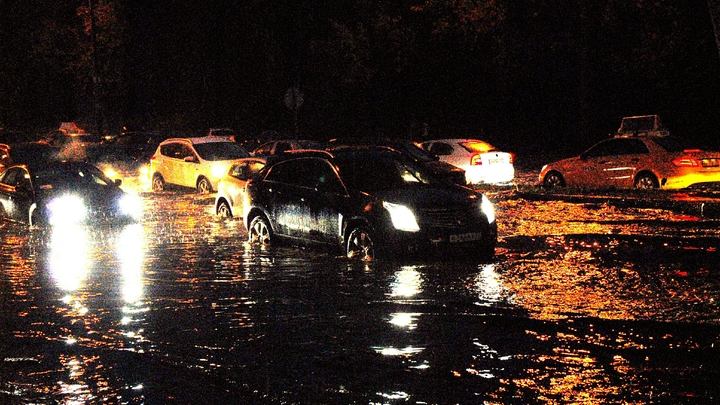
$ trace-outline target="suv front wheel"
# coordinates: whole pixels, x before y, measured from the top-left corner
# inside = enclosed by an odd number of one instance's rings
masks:
[[[198,179],[197,186],[197,191],[200,193],[205,194],[210,193],[213,191],[212,186],[210,182],[207,178],[203,177],[202,177]]]

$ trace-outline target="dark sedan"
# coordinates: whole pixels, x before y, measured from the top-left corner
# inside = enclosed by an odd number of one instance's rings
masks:
[[[85,223],[100,220],[136,221],[141,216],[142,204],[138,197],[124,192],[119,186],[119,182],[110,180],[97,168],[89,164],[78,162],[45,162],[34,164],[22,164],[9,166],[0,176],[0,216],[27,223],[33,226]]]
[[[368,261],[377,257],[413,256],[426,252],[470,255],[476,258],[488,259],[493,256],[497,238],[497,228],[493,206],[483,194],[437,178],[403,154],[386,148],[357,147],[327,152],[299,153],[269,164],[247,184],[244,217],[251,243],[269,244],[278,239],[290,240],[300,244],[322,244],[338,248],[349,257],[358,257]]]

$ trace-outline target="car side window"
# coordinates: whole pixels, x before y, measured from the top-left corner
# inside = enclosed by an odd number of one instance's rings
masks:
[[[451,145],[441,142],[436,142],[432,144],[428,150],[431,153],[437,156],[441,156],[450,155],[453,153],[453,148]]]
[[[312,189],[321,188],[325,191],[339,192],[343,192],[344,189],[337,175],[328,162],[322,159],[308,158],[299,158],[275,164],[271,169],[266,178],[269,181],[279,182]]]
[[[597,144],[589,149],[585,152],[585,156],[592,158],[607,156],[611,156],[617,154],[615,153],[616,147],[615,140],[608,140]]]
[[[618,142],[618,155],[641,154],[648,154],[649,150],[645,144],[640,139],[631,138],[627,139],[620,139],[624,142]]]
[[[19,168],[10,168],[5,174],[2,179],[2,183],[15,187],[21,186],[30,187],[29,175],[25,169]]]
[[[619,138],[605,141],[602,142],[589,149],[585,154],[588,157],[616,156],[632,154],[645,154],[650,152],[647,147],[641,140],[633,138]]]
[[[245,180],[249,179],[252,175],[259,172],[265,165],[261,162],[252,161],[254,162],[241,162],[232,166],[229,175],[240,180]]]
[[[265,155],[270,154],[271,151],[274,144],[275,143],[267,143],[263,145],[262,145],[256,149],[255,154],[258,155]]]

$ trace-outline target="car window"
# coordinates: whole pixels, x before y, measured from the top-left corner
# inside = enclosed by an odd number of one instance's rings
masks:
[[[668,152],[682,152],[685,150],[693,148],[687,141],[682,140],[678,138],[668,137],[653,137],[652,140],[653,141]]]
[[[287,142],[278,142],[275,147],[274,154],[281,154],[285,152],[289,151],[293,149],[291,144]]]
[[[469,152],[481,153],[485,153],[497,150],[495,147],[486,142],[480,141],[470,141],[466,142],[463,142],[459,144]]]
[[[249,157],[250,155],[247,151],[237,144],[233,142],[210,142],[206,143],[195,144],[195,149],[200,157],[204,160],[214,161],[229,160],[233,160],[241,158]]]
[[[259,155],[265,155],[270,154],[274,145],[274,142],[269,142],[264,144],[257,148],[254,152],[254,154]]]
[[[240,162],[233,165],[230,170],[229,175],[235,178],[242,180],[247,180],[252,176],[260,171],[265,165],[263,162],[255,161],[243,161],[245,162]]]
[[[588,157],[617,156],[621,155],[638,154],[646,154],[650,152],[647,147],[640,139],[634,138],[618,138],[616,139],[606,140],[589,149],[585,154]]]
[[[344,189],[335,172],[327,161],[323,159],[309,158],[299,158],[277,163],[270,170],[265,180],[269,181],[278,182],[313,189],[321,187],[326,191],[342,192]]]
[[[25,169],[18,167],[7,170],[0,181],[5,184],[15,187],[23,185],[30,186],[29,175]]]
[[[429,152],[435,155],[440,156],[451,155],[454,150],[452,146],[448,144],[441,142],[433,142],[428,149]]]

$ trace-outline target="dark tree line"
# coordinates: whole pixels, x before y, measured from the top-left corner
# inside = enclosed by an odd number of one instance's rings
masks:
[[[124,0],[0,1],[0,127],[39,131],[58,126],[59,122],[73,120],[102,133],[118,132],[124,127],[196,132],[215,126],[230,126],[250,138],[268,130],[294,136],[294,113],[284,102],[288,89],[298,88],[304,100],[296,112],[299,135],[320,139],[348,135],[384,135],[410,137],[470,136],[483,138],[509,149],[587,145],[615,130],[622,115],[657,113],[680,135],[714,141],[718,105],[719,55],[711,17],[714,3],[639,0],[569,1],[525,0],[403,0],[392,2],[374,0],[264,0],[187,2]]]

